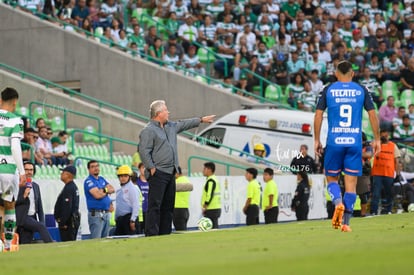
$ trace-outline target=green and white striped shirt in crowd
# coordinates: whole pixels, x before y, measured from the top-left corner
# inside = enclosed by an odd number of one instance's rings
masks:
[[[4,110],[0,110],[0,173],[5,174],[16,174],[16,163],[12,155],[11,144],[11,139],[16,138],[23,139],[23,123],[20,117],[17,116],[13,113]]]

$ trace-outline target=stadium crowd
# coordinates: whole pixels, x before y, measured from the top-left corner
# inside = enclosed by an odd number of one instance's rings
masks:
[[[105,44],[114,45],[139,57],[143,57],[174,70],[186,69],[187,74],[205,74],[210,64],[201,58],[201,52],[215,52],[214,63],[214,76],[221,81],[220,87],[230,90],[256,93],[272,82],[282,86],[282,99],[293,107],[309,111],[314,111],[317,94],[323,85],[335,80],[334,67],[340,60],[348,60],[352,62],[356,80],[370,88],[378,107],[391,95],[407,109],[413,95],[400,92],[414,88],[414,59],[410,61],[414,47],[414,3],[409,0],[402,1],[374,0],[349,1],[331,0],[248,0],[244,1],[196,0],[131,0],[125,4],[119,1],[73,0],[18,0],[19,7],[55,22],[53,18],[66,22],[63,26],[68,30],[84,30],[101,36],[100,41]]]

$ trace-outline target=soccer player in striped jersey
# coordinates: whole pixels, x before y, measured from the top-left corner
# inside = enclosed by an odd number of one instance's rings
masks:
[[[16,116],[14,113],[18,99],[18,93],[15,89],[7,87],[1,93],[0,116],[0,191],[1,197],[4,201],[5,214],[4,219],[4,236],[2,233],[2,239],[5,251],[18,251],[18,237],[15,231],[16,224],[15,207],[15,199],[17,199],[19,188],[19,183],[22,187],[26,182],[25,172],[22,159],[22,155],[20,141],[23,137],[23,123],[20,117]],[[19,179],[15,176],[18,170]]]

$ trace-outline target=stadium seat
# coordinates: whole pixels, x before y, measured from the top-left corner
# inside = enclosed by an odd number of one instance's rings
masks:
[[[414,103],[414,90],[406,89],[401,94],[400,102],[400,106],[405,106],[403,107],[408,108],[409,104],[410,104]]]
[[[382,87],[383,95],[385,100],[388,96],[394,96],[395,100],[399,100],[399,94],[398,83],[394,81],[388,80],[387,80],[383,82]]]
[[[105,143],[109,140],[107,138],[96,136],[98,135],[91,135],[87,133],[84,133],[83,136],[83,141],[86,142],[93,142],[97,144],[100,144]],[[84,130],[87,132],[94,134],[98,134],[96,129],[93,126],[89,125],[87,126],[86,126]]]
[[[285,97],[282,90],[281,86],[275,84],[273,85],[268,85],[265,90],[265,98],[269,99],[274,101],[281,102],[285,100]]]
[[[65,130],[65,123],[63,119],[59,116],[56,116],[52,118],[50,122],[50,125],[53,132],[59,132]]]
[[[27,117],[29,116],[29,112],[28,108],[27,108],[23,106],[18,106],[15,111],[16,115],[20,116]]]
[[[215,56],[211,53],[205,48],[200,47],[197,52],[197,56],[198,56],[200,62],[204,64],[208,63],[212,63],[216,60]]]
[[[44,119],[47,125],[48,124],[50,123],[50,119],[49,119],[45,109],[43,107],[39,106],[35,108],[32,115],[34,121],[35,121],[40,118]]]

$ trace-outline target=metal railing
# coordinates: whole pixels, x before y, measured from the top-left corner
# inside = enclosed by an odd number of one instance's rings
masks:
[[[199,156],[190,156],[188,159],[187,163],[188,167],[188,176],[191,176],[192,174],[192,166],[191,161],[194,159],[196,159],[208,162],[213,162],[216,164],[222,165],[226,167],[226,176],[229,176],[230,174],[230,168],[235,168],[243,170],[244,170],[250,167],[248,166],[240,165],[236,164],[232,164],[224,161],[222,161],[215,159]],[[261,173],[264,172],[260,170],[259,172]]]
[[[114,142],[118,142],[130,145],[137,146],[137,144],[138,143],[127,140],[103,134],[95,133],[90,132],[82,129],[74,129],[70,134],[72,140],[75,140],[75,135],[76,133],[80,133],[84,135],[89,135],[94,136],[101,139],[108,139],[109,145],[108,154],[109,152],[109,161],[113,163],[113,155],[114,151],[113,148],[113,144]],[[71,151],[73,155],[75,150],[75,145],[73,142],[71,145]]]
[[[21,142],[22,147],[30,148],[30,154],[31,152],[30,156],[31,154],[30,161],[33,163],[35,163],[35,158],[34,153],[35,155],[34,149],[31,145],[25,142]],[[22,148],[22,152],[23,150],[24,149],[26,148]]]
[[[38,106],[42,106],[58,110],[59,112],[63,112],[63,120],[64,128],[66,131],[67,125],[67,114],[70,113],[76,115],[94,120],[96,120],[98,125],[97,132],[102,135],[102,123],[100,118],[99,117],[80,112],[55,105],[49,104],[43,102],[35,101],[31,101],[28,107],[30,116],[34,117],[32,113],[32,107],[33,105]]]

